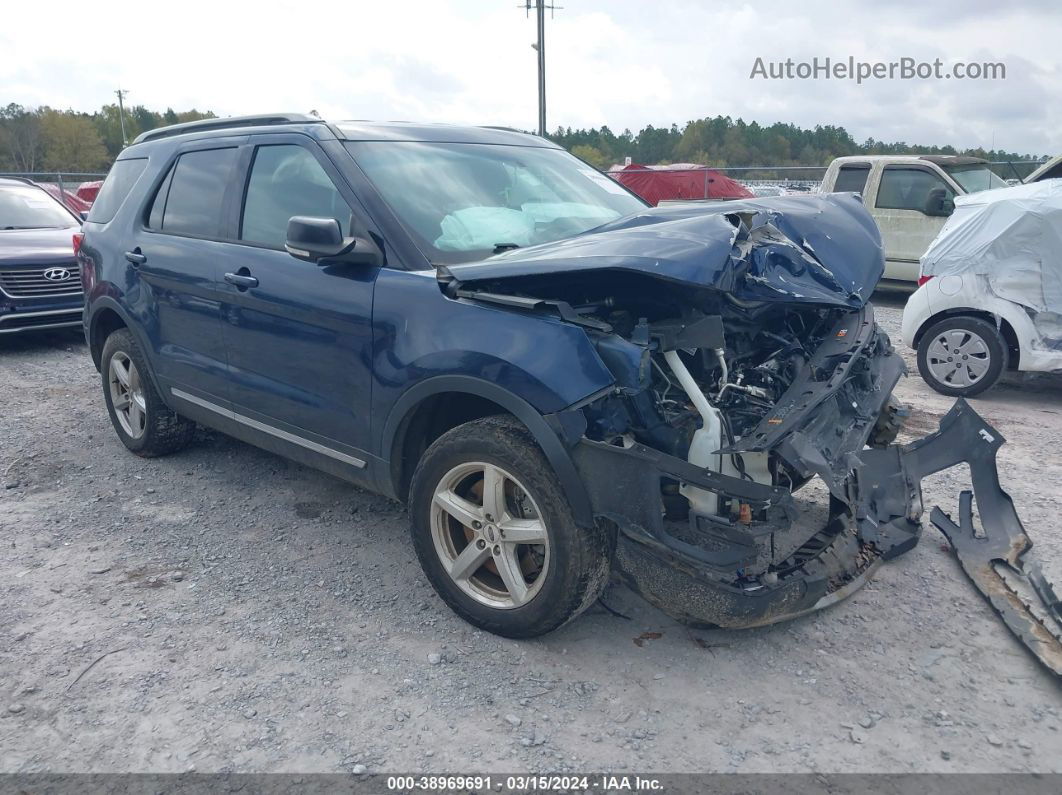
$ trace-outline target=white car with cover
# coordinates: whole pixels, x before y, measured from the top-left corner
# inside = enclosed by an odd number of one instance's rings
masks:
[[[921,260],[921,287],[910,297],[903,315],[902,335],[904,343],[917,350],[919,372],[934,390],[950,396],[973,396],[991,387],[1008,369],[1022,371],[1062,371],[1062,178],[956,197],[955,211]]]

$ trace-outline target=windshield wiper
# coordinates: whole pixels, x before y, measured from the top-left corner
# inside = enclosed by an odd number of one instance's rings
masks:
[[[520,248],[519,244],[511,243],[496,243],[492,253],[497,254],[503,253],[503,252]]]

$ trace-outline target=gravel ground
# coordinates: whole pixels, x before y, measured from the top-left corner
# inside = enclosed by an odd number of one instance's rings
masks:
[[[604,598],[624,619],[596,606],[573,624],[543,639],[516,643],[473,630],[448,611],[423,579],[408,541],[406,513],[396,504],[228,438],[205,431],[190,449],[166,459],[140,460],[122,449],[105,414],[97,373],[75,333],[0,339],[0,530],[9,550],[0,560],[0,771],[255,771],[284,772],[725,771],[1062,771],[1062,690],[1021,647],[969,583],[931,526],[917,549],[883,568],[871,584],[848,601],[817,615],[770,628],[736,632],[688,630],[615,585]],[[1002,476],[1056,581],[1061,584],[1062,378],[1013,379],[977,402],[977,408],[1010,439],[1000,456]],[[916,436],[930,431],[951,403],[913,376],[898,391],[915,409],[908,429]],[[925,501],[953,511],[965,476],[956,470],[926,481]],[[885,294],[878,303],[883,324],[897,338],[902,300]]]

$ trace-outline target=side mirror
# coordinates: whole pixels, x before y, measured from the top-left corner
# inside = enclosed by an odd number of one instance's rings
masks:
[[[288,221],[285,248],[292,257],[313,263],[332,262],[344,262],[354,264],[377,265],[382,263],[382,254],[374,242],[367,238],[357,237],[344,237],[337,219],[303,216],[294,216]]]
[[[928,216],[941,217],[950,216],[954,210],[954,203],[953,199],[949,197],[945,188],[935,188],[929,192],[923,212]]]

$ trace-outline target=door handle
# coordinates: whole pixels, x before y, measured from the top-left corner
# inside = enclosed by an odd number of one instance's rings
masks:
[[[139,248],[133,249],[135,250],[125,252],[125,257],[129,263],[131,263],[135,268],[145,263],[147,259],[146,255],[144,255]]]
[[[258,279],[246,273],[224,273],[224,281],[235,286],[242,291],[251,288],[257,287],[259,283]]]

